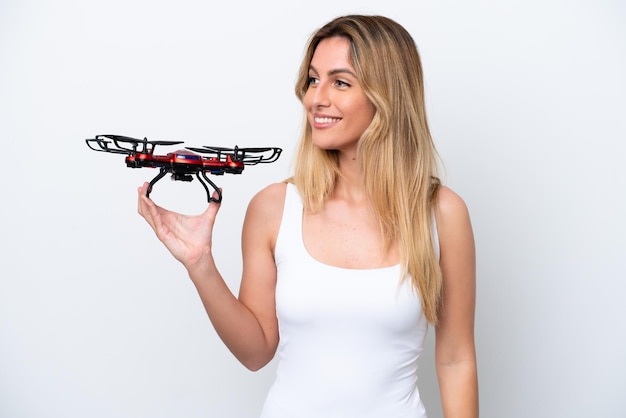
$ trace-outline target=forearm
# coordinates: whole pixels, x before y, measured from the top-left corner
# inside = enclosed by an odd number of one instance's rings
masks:
[[[240,301],[236,298],[223,279],[211,258],[207,257],[206,261],[197,266],[188,269],[189,275],[196,288],[211,322],[220,338],[233,354],[243,365],[252,370],[258,370],[271,360],[275,350],[268,341],[258,320],[250,310]]]
[[[437,372],[439,383],[443,412],[445,418],[479,418],[477,371],[476,362],[468,360],[452,363],[443,363],[437,364]]]

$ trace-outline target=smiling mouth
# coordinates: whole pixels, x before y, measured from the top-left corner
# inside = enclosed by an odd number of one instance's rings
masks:
[[[326,124],[335,123],[341,120],[340,118],[322,117],[315,117],[314,120],[315,123],[320,124]]]

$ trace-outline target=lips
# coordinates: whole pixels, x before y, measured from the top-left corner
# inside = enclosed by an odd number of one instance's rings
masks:
[[[328,128],[333,126],[342,120],[341,118],[326,116],[314,116],[313,119],[313,124],[312,122],[313,127],[317,129],[321,129]]]
[[[324,117],[316,117],[315,116],[314,121],[316,124],[330,124],[335,123],[341,120],[340,118]]]

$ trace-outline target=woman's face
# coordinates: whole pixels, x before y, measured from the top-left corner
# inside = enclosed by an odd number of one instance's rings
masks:
[[[339,37],[333,37],[322,40],[318,45],[313,55],[309,69],[309,84],[303,100],[309,122],[312,128],[312,136],[313,144],[323,149],[329,150],[350,151],[354,152],[359,139],[372,120],[375,112],[375,108],[366,95],[357,78],[356,73],[349,60],[350,52],[350,44],[347,39]]]

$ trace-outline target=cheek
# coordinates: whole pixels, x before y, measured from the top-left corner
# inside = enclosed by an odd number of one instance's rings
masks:
[[[301,102],[302,102],[303,107],[307,110],[311,109],[312,103],[312,95],[310,94],[310,90],[307,90],[307,91],[302,98]]]
[[[370,120],[373,119],[374,116],[376,112],[376,109],[373,103],[367,99],[363,105],[364,109],[367,109],[367,111],[369,115]]]
[[[375,114],[375,109],[371,103],[367,102],[362,105],[360,109],[361,109],[362,117],[362,123],[365,129],[366,128],[371,124]]]

